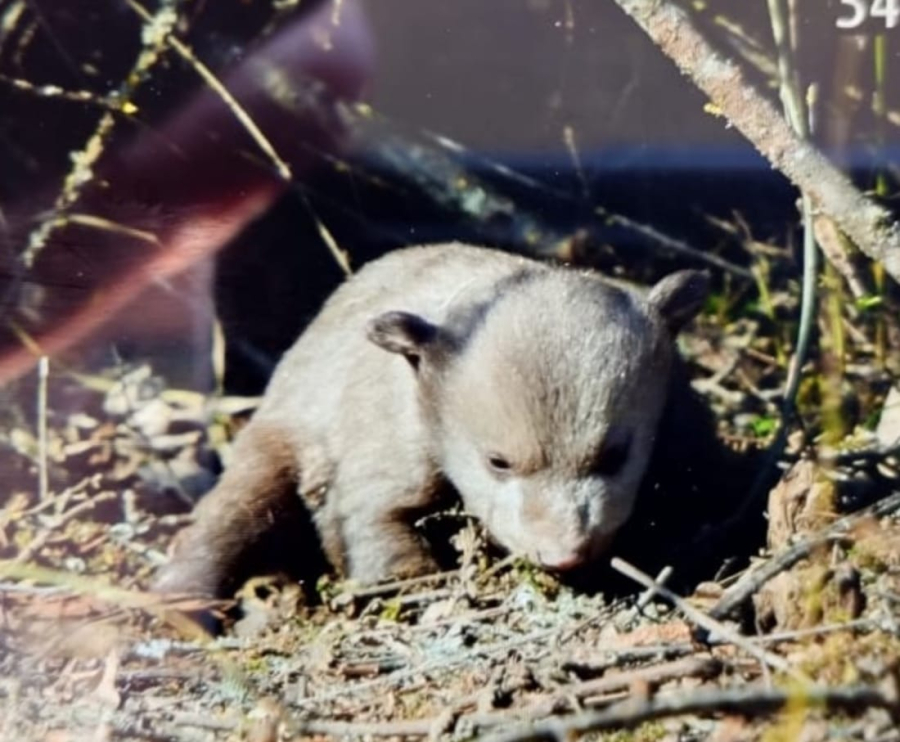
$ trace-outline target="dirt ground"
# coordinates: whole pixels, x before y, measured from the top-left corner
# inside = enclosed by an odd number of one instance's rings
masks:
[[[768,541],[736,572],[710,564],[708,578],[683,598],[648,588],[653,579],[617,562],[633,589],[614,597],[581,594],[512,559],[488,559],[481,534],[469,524],[456,537],[460,568],[429,578],[365,588],[322,579],[312,605],[297,585],[275,577],[253,579],[239,593],[242,617],[213,640],[184,614],[211,605],[148,593],[145,588],[195,498],[211,485],[235,431],[256,400],[206,396],[168,388],[147,366],[114,369],[91,377],[50,368],[48,383],[12,388],[3,411],[0,470],[5,471],[0,517],[0,740],[267,740],[353,738],[505,739],[564,738],[586,731],[614,740],[898,740],[900,633],[900,490],[897,486],[900,397],[878,349],[881,317],[849,312],[845,319],[851,361],[828,376],[828,346],[823,341],[798,398],[800,420],[778,460],[782,479],[768,497]],[[766,446],[773,440],[790,336],[773,318],[796,309],[796,287],[787,283],[766,312],[741,305],[739,293],[714,301],[682,344],[696,381],[721,420],[722,437],[737,449]],[[21,401],[45,397],[36,412]]]

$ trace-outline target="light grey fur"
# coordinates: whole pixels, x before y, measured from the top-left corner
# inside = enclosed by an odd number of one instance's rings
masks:
[[[468,511],[481,520],[494,539],[509,550],[550,568],[566,568],[594,559],[629,516],[652,449],[672,364],[674,334],[698,309],[706,290],[703,275],[686,271],[664,279],[648,293],[614,287],[595,273],[548,265],[486,249],[453,244],[398,250],[364,267],[332,296],[321,312],[279,364],[259,410],[237,440],[231,464],[216,489],[198,506],[195,524],[184,533],[158,584],[164,588],[218,592],[247,541],[258,537],[285,481],[294,481],[310,510],[329,561],[363,582],[433,570],[434,562],[410,523],[450,481]],[[605,454],[631,441],[620,471],[604,472]]]

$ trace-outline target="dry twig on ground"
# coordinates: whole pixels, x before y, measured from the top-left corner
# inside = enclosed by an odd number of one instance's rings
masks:
[[[725,619],[738,609],[766,583],[780,573],[788,569],[806,557],[817,548],[844,536],[852,524],[868,517],[881,518],[900,509],[900,493],[895,493],[869,507],[840,519],[832,525],[813,534],[782,552],[772,557],[759,567],[751,571],[724,593],[716,605],[710,610],[709,615],[718,620]]]
[[[483,737],[481,742],[521,742],[525,740],[570,740],[574,734],[633,727],[651,720],[680,715],[707,713],[726,713],[750,716],[775,713],[793,701],[809,708],[821,707],[853,713],[873,707],[887,709],[895,718],[899,709],[896,683],[890,682],[883,688],[861,685],[832,688],[811,687],[794,690],[768,689],[753,687],[690,691],[670,694],[647,700],[627,700],[603,710],[582,713],[566,718],[553,719],[537,724],[525,725],[497,734]]]

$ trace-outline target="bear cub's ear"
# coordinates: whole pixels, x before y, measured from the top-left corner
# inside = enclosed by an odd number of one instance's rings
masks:
[[[376,345],[389,352],[403,355],[416,369],[422,357],[438,336],[438,327],[418,315],[401,311],[390,311],[377,316],[370,320],[366,329],[367,338]]]
[[[707,273],[694,270],[684,270],[672,274],[662,279],[652,287],[647,297],[648,303],[653,310],[662,317],[672,334],[676,335],[700,310],[708,297],[710,286],[710,279]]]

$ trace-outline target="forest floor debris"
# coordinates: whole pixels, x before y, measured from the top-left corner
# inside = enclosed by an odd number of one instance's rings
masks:
[[[900,649],[900,491],[891,412],[882,414],[881,434],[858,427],[837,444],[795,445],[785,457],[785,472],[769,497],[769,540],[746,572],[716,581],[711,578],[675,603],[659,596],[666,572],[622,597],[580,594],[509,558],[487,563],[475,528],[461,531],[459,569],[431,577],[363,588],[323,581],[316,589],[321,602],[310,605],[297,585],[276,577],[251,580],[238,595],[244,615],[215,640],[184,615],[229,604],[149,594],[145,587],[194,499],[213,482],[228,441],[252,409],[253,400],[215,398],[166,388],[145,366],[94,377],[60,375],[51,381],[43,448],[32,412],[8,405],[0,443],[4,481],[0,530],[0,740],[281,740],[336,738],[558,739],[591,729],[616,740],[735,739],[898,740]],[[766,434],[773,397],[766,389],[776,353],[733,331],[725,341],[702,329],[685,344],[693,363],[709,375],[699,386],[719,409],[725,437],[748,445]],[[860,399],[895,399],[878,374],[868,374],[871,390]],[[48,487],[37,486],[44,470]]]

